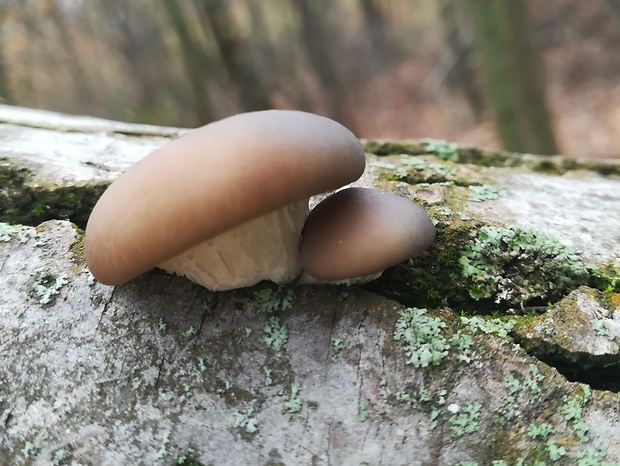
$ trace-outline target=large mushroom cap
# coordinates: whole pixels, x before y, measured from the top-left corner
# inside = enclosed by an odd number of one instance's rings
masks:
[[[373,189],[361,188],[348,188],[340,191],[322,201],[310,212],[303,230],[303,237],[300,249],[301,261],[306,273],[317,279],[327,281],[336,281],[372,275],[401,262],[427,249],[434,242],[435,228],[431,220],[423,209],[412,201],[393,194]]]
[[[85,235],[85,253],[90,270],[99,281],[106,284],[120,284],[196,245],[243,223],[319,193],[336,189],[358,178],[364,170],[365,156],[360,143],[349,130],[328,118],[297,111],[270,110],[237,115],[196,129],[154,152],[133,166],[108,188],[98,202],[90,216]]]

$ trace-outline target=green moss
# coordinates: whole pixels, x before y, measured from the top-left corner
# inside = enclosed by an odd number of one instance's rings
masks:
[[[547,174],[562,174],[563,172],[554,161],[547,159],[542,159],[533,165],[532,168],[535,171]]]
[[[423,140],[367,140],[363,141],[363,147],[367,153],[381,156],[407,154],[414,155],[432,154],[443,160],[448,160],[460,163],[466,163],[487,166],[520,166],[522,163],[521,155],[508,152],[498,151],[488,151],[475,148],[462,146],[444,141],[425,139]]]
[[[85,265],[86,261],[84,251],[84,231],[78,227],[74,223],[73,225],[74,229],[77,235],[77,239],[73,242],[69,249],[70,259],[75,263],[80,266]]]
[[[387,161],[382,160],[369,162],[369,165],[378,170],[378,179],[382,181],[396,181],[405,182],[409,184],[432,183],[431,184],[453,182],[458,176],[458,171],[454,163],[438,162],[436,157],[413,156],[406,154],[401,154],[398,156],[385,157]]]
[[[0,221],[28,225],[36,225],[42,222],[53,219],[67,219],[84,228],[91,211],[96,202],[107,187],[108,183],[98,183],[81,186],[50,186],[33,181],[32,174],[26,169],[15,167],[6,161],[0,160],[0,183],[3,187],[3,191],[0,195]]]
[[[495,151],[457,145],[445,141],[429,140],[364,140],[363,145],[366,153],[382,156],[406,154],[413,155],[433,154],[441,159],[461,163],[492,167],[524,167],[547,174],[554,174],[561,175],[568,171],[581,169],[588,170],[604,175],[620,175],[620,165],[617,161],[601,160],[578,160],[560,156],[536,156],[500,151]]]
[[[590,275],[589,285],[597,289],[605,291],[610,294],[615,293],[620,293],[620,262],[617,260],[613,260],[608,262],[595,265],[589,267]]]
[[[422,141],[416,140],[366,140],[362,142],[365,152],[371,154],[382,156],[391,155],[398,155],[402,154],[417,155],[423,154],[427,152]]]
[[[474,222],[461,220],[456,216],[445,217],[436,224],[437,231],[435,243],[429,250],[407,262],[386,270],[380,278],[363,286],[384,296],[394,299],[410,307],[439,307],[447,305],[456,308],[475,308],[482,312],[489,311],[495,308],[482,302],[475,302],[469,295],[469,284],[467,279],[462,275],[459,260],[467,243],[478,227]],[[434,209],[430,209],[431,217],[435,216]],[[439,213],[437,219],[442,217]]]

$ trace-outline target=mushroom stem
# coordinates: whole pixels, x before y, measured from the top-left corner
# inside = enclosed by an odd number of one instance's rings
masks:
[[[183,276],[211,290],[217,291],[250,286],[264,280],[270,280],[278,284],[289,283],[300,273],[301,269],[298,251],[302,228],[308,213],[308,201],[304,200],[247,222],[200,244],[158,265],[168,272]]]
[[[339,280],[322,280],[314,277],[304,270],[301,272],[295,281],[295,285],[309,284],[314,285],[320,285],[324,284],[335,285],[346,285],[348,286],[365,284],[378,278],[382,275],[383,271],[369,275]]]

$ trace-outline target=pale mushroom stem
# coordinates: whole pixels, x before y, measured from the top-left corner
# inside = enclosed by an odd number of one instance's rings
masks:
[[[263,280],[270,280],[278,284],[291,283],[300,272],[301,268],[298,251],[302,228],[308,213],[308,201],[304,200],[250,221],[202,243],[158,265],[168,272],[183,276],[213,291],[218,291],[251,286]]]

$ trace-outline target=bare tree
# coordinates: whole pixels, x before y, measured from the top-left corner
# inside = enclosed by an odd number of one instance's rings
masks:
[[[438,4],[445,41],[451,53],[451,67],[447,73],[447,83],[452,87],[461,90],[475,118],[480,119],[484,110],[484,100],[480,89],[476,81],[476,76],[472,66],[472,53],[473,45],[464,39],[458,19],[459,13],[457,10],[454,0],[439,0]]]
[[[208,103],[207,87],[210,81],[204,65],[205,59],[205,55],[199,44],[191,34],[191,30],[186,19],[182,8],[182,4],[175,0],[162,0],[170,22],[174,29],[179,40],[180,48],[187,77],[189,81],[193,94],[193,98],[194,110],[198,123],[206,123],[212,120],[212,115],[209,110]]]
[[[619,28],[620,26],[620,1],[616,0],[604,0],[615,21],[618,26]]]
[[[3,35],[4,15],[6,6],[4,4],[0,4],[0,103],[10,104],[14,104],[15,102],[12,92],[10,88],[7,75],[8,75],[8,68],[5,60],[4,51],[4,39]]]
[[[313,69],[319,79],[325,94],[330,115],[353,130],[355,123],[347,109],[347,86],[339,71],[338,63],[339,57],[334,51],[337,46],[334,41],[331,26],[328,21],[330,10],[333,6],[332,0],[292,0],[299,16],[301,40]]]
[[[49,19],[61,46],[59,48],[64,55],[63,66],[66,66],[72,78],[77,98],[76,100],[82,103],[88,102],[90,94],[90,87],[88,78],[83,68],[81,58],[75,43],[70,23],[66,20],[65,13],[60,8],[56,0],[46,0],[44,6],[46,15]]]
[[[170,68],[170,56],[163,39],[162,29],[156,20],[159,5],[150,2],[138,1],[127,2],[123,0],[100,0],[90,5],[92,27],[97,35],[103,39],[110,49],[116,50],[128,76],[133,84],[132,97],[122,111],[128,113],[131,120],[158,124],[170,124],[177,125],[181,122],[168,118],[165,102],[176,103],[182,107],[186,95],[173,81],[175,75]]]
[[[505,149],[520,152],[529,152],[541,154],[554,154],[558,152],[551,124],[551,118],[546,104],[544,84],[538,59],[529,40],[525,0],[496,1],[490,2],[486,0],[469,0],[475,22],[478,44],[487,81],[487,86],[492,106],[495,110],[497,127]]]
[[[248,45],[233,17],[232,17],[228,0],[197,0],[197,3],[210,27],[212,34],[217,45],[222,62],[230,78],[238,87],[240,103],[244,110],[259,110],[271,108],[269,97],[260,77],[252,63]]]
[[[365,27],[374,55],[380,63],[391,62],[391,55],[394,49],[390,42],[388,33],[389,29],[385,15],[381,7],[381,1],[375,0],[358,0],[364,17]]]

